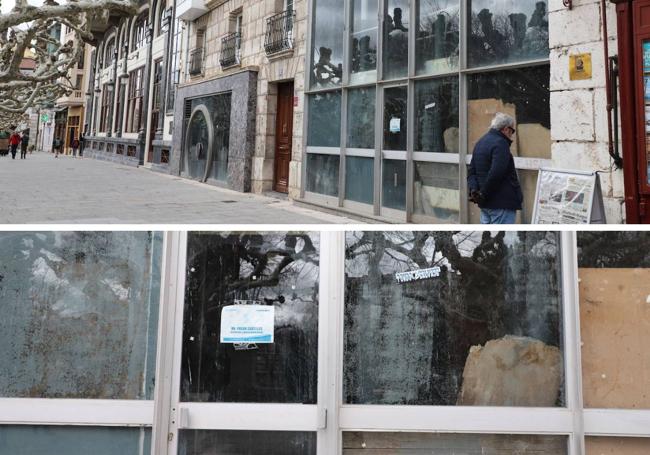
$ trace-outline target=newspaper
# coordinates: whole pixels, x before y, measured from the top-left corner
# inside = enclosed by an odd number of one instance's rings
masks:
[[[539,178],[534,224],[589,224],[591,220],[591,212],[594,193],[596,186],[596,174],[587,175],[541,170]]]

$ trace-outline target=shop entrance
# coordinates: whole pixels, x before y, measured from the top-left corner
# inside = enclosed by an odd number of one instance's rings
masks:
[[[289,173],[292,150],[293,120],[293,110],[294,88],[293,82],[278,84],[277,114],[276,119],[276,135],[275,150],[274,173],[273,189],[278,192],[287,193],[289,184]]]
[[[624,156],[625,194],[627,223],[650,223],[650,0],[612,0],[617,6],[617,24],[618,32],[622,137]]]

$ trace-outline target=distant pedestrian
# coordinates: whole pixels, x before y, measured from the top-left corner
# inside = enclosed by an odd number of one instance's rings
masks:
[[[56,137],[53,142],[53,147],[55,154],[55,158],[58,158],[59,154],[61,151],[62,144],[62,140],[58,137]]]
[[[85,146],[85,136],[83,132],[81,132],[79,138],[79,155],[80,159],[83,158],[83,154]]]
[[[79,149],[80,143],[78,139],[74,138],[71,143],[72,151],[73,158],[76,158],[78,149]]]
[[[20,158],[22,159],[26,159],[29,143],[29,131],[24,131],[21,140],[21,154]]]
[[[468,185],[470,193],[470,201],[477,204],[481,210],[481,224],[514,224],[516,219],[516,211],[522,210],[523,196],[510,148],[515,132],[515,120],[507,114],[497,113],[493,120],[489,131],[479,140],[474,149],[468,173]]]
[[[19,133],[18,132],[14,132],[10,137],[9,144],[10,142],[10,150],[12,155],[12,159],[15,159],[18,147],[21,143],[21,137]]]

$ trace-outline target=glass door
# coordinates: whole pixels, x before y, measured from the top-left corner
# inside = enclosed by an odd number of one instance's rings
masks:
[[[265,454],[308,455],[317,453],[317,432],[325,427],[325,410],[319,404],[324,394],[319,389],[319,362],[326,358],[318,349],[326,347],[319,342],[321,314],[320,297],[320,263],[321,241],[319,233],[196,233],[187,234],[182,300],[178,298],[175,320],[176,341],[169,454],[200,455],[216,453],[242,454],[257,453],[262,446]]]

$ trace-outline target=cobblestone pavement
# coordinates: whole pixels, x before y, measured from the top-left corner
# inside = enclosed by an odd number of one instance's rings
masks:
[[[65,156],[55,159],[52,154],[40,152],[29,155],[27,160],[12,160],[10,156],[0,158],[0,224],[70,224],[74,223],[99,224],[206,224],[346,224],[358,221],[296,206],[290,201],[258,195],[240,193],[144,169],[91,159],[75,159]]]

